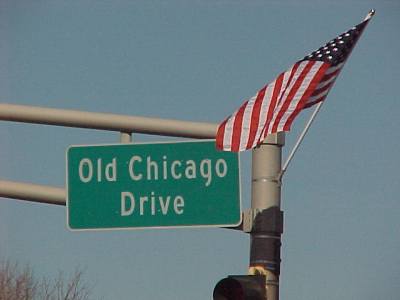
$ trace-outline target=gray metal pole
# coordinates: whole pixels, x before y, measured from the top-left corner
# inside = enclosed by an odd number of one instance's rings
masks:
[[[66,205],[66,193],[65,189],[47,186],[3,180],[0,180],[0,197],[3,197],[35,202],[60,205]]]
[[[85,128],[123,132],[131,132],[170,136],[196,138],[202,139],[215,138],[218,124],[199,122],[182,121],[178,120],[155,118],[133,116],[104,113],[88,112],[72,110],[57,109],[0,103],[0,120],[61,126]]]
[[[279,133],[268,136],[266,140],[260,146],[253,150],[252,157],[252,185],[251,206],[254,216],[253,225],[250,234],[250,259],[249,274],[257,274],[266,275],[267,300],[279,300],[279,294],[280,255],[281,239],[281,235],[283,232],[283,213],[280,209],[281,201],[281,184],[278,179],[281,171],[281,163],[282,149],[285,139],[284,133]]]

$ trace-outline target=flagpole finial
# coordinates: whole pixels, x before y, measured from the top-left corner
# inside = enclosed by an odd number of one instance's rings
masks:
[[[368,20],[372,18],[373,15],[374,17],[375,11],[374,9],[371,9],[365,18],[364,21]]]

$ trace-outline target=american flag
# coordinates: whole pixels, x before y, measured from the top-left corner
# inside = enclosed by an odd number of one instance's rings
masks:
[[[216,137],[216,147],[220,150],[237,152],[253,148],[262,143],[268,134],[289,130],[294,119],[302,109],[307,108],[325,99],[352,50],[373,13],[373,10],[364,21],[338,36],[297,62],[290,68],[281,74],[273,81],[258,91],[256,95],[248,100],[234,113],[226,119],[219,125]]]

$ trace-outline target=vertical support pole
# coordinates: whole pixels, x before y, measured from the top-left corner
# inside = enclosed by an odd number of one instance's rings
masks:
[[[131,143],[132,141],[132,133],[130,132],[120,132],[120,142],[123,143]]]
[[[283,213],[280,209],[281,201],[281,183],[279,179],[279,175],[281,171],[281,165],[282,149],[285,139],[284,133],[279,133],[268,136],[264,142],[260,146],[253,150],[252,157],[252,183],[251,206],[253,213],[255,216],[250,234],[250,257],[249,274],[254,275],[259,274],[266,275],[267,300],[279,300],[279,286],[281,235],[283,232]]]

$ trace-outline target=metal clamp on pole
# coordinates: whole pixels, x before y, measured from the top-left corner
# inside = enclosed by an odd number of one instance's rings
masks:
[[[280,272],[280,265],[281,259],[280,255],[281,241],[281,236],[283,232],[283,212],[277,207],[270,207],[260,212],[256,215],[252,225],[251,236],[250,262],[250,266],[258,266],[270,271],[279,276]]]
[[[121,131],[120,134],[120,142],[123,143],[132,143],[132,133],[130,132],[125,132]]]

